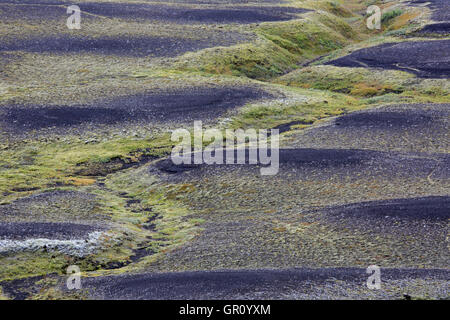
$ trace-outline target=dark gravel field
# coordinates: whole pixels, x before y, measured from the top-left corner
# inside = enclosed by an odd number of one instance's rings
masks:
[[[74,4],[68,1],[56,0],[0,0],[0,3],[17,4],[63,4],[61,5],[68,4]],[[165,3],[182,4],[224,4],[224,0],[166,0]],[[286,1],[270,0],[226,0],[226,3],[237,4],[249,4],[270,3],[282,3]]]
[[[79,224],[99,225],[99,223],[106,225],[110,219],[109,215],[98,212],[98,205],[96,196],[85,192],[61,190],[39,193],[19,199],[8,204],[0,205],[0,223],[20,223],[34,221],[63,224],[69,222]]]
[[[270,0],[225,0],[227,1],[221,0],[168,0],[164,2],[170,3],[187,4],[222,4],[226,3],[235,4],[250,4],[271,3],[275,3],[279,4],[282,3],[286,3],[286,1]]]
[[[404,128],[410,128],[425,127],[439,120],[444,121],[448,114],[445,110],[441,113],[430,110],[409,110],[409,112],[400,109],[394,110],[372,110],[360,112],[356,112],[343,116],[337,118],[334,123],[337,126],[341,126],[345,128],[351,127],[356,128],[362,127],[387,130],[400,130]]]
[[[360,203],[348,205],[338,208],[333,208],[333,213],[355,219],[375,219],[396,218],[408,220],[423,220],[444,221],[450,218],[450,197],[431,196],[423,198],[401,199],[386,200]]]
[[[196,87],[198,88],[183,89],[164,92],[151,92],[144,94],[123,97],[110,101],[99,102],[98,104],[89,106],[29,106],[11,105],[3,106],[0,110],[2,117],[0,121],[1,127],[8,132],[21,132],[53,127],[63,127],[79,125],[84,123],[97,124],[112,124],[130,121],[157,122],[203,120],[212,119],[219,116],[229,110],[241,106],[252,100],[271,97],[271,95],[258,88],[252,87],[231,88],[223,87]]]
[[[450,197],[446,196],[428,196],[430,197],[395,199],[382,200],[357,203],[325,209],[319,219],[338,229],[344,228],[376,237],[384,236],[389,237],[395,237],[397,242],[392,248],[393,252],[403,243],[407,243],[411,241],[410,239],[415,239],[415,246],[419,247],[417,254],[421,251],[435,252],[436,256],[440,251],[443,255],[444,261],[449,259],[447,243],[448,231],[448,222],[450,218]]]
[[[426,154],[414,153],[384,152],[368,150],[346,149],[308,149],[279,149],[279,175],[284,176],[288,180],[295,177],[314,177],[322,179],[328,179],[332,176],[345,178],[356,177],[363,173],[368,176],[381,177],[404,177],[411,176],[427,178],[431,172],[434,179],[449,179],[449,174],[446,169],[450,163],[450,157],[446,154]],[[158,171],[167,175],[171,179],[191,179],[195,177],[204,177],[214,173],[215,171],[220,172],[230,171],[256,173],[262,165],[258,155],[258,164],[250,163],[248,148],[245,154],[245,163],[231,166],[224,164],[193,164],[193,158],[190,164],[174,164],[171,158],[159,161],[155,165],[150,167],[150,172]],[[225,151],[222,159],[226,159]]]
[[[52,5],[63,5],[69,3],[64,1],[58,0],[0,0],[0,4],[33,4]]]
[[[296,137],[296,144],[308,147],[332,148],[338,145],[342,148],[350,148],[380,150],[386,150],[414,152],[440,153],[447,152],[450,147],[450,143],[448,138],[449,116],[449,104],[402,104],[361,111],[338,117],[322,126],[302,133]]]
[[[441,247],[443,253],[446,249],[446,241],[448,225],[448,221],[450,218],[450,197],[446,196],[428,196],[430,197],[395,199],[381,200],[356,203],[337,207],[332,207],[325,210],[323,219],[334,225],[370,233],[375,235],[386,234],[395,234],[399,239],[406,236],[413,237],[418,237],[423,241],[422,250],[426,250],[427,246]]]
[[[432,23],[428,24],[419,31],[418,30],[418,34],[429,35],[441,35],[450,33],[450,2],[446,0],[415,0],[410,2],[412,6],[417,5],[426,5],[432,10],[432,14],[431,19],[435,22],[439,23]]]
[[[84,225],[71,223],[59,223],[23,222],[21,223],[0,223],[0,239],[20,239],[35,238],[58,239],[72,239],[81,238],[94,231],[99,230],[99,228],[88,225]]]
[[[154,4],[110,3],[106,2],[100,3],[90,2],[77,4],[80,8],[82,18],[94,19],[96,16],[126,19],[137,21],[141,20],[188,24],[226,24],[235,23],[244,24],[257,23],[271,21],[284,21],[297,18],[296,14],[308,12],[309,10],[290,7],[257,6],[239,7],[217,7],[193,8],[189,7]],[[34,2],[28,5],[16,5],[9,3],[4,3],[0,2],[0,18],[10,20],[24,19],[31,20],[67,19],[66,9],[69,4],[62,4],[53,5],[46,2]]]
[[[308,299],[321,298],[327,297],[332,299],[345,298],[364,299],[371,296],[386,297],[397,294],[397,299],[403,299],[402,290],[408,291],[405,287],[398,292],[379,291],[370,293],[365,286],[368,276],[365,269],[359,268],[329,268],[325,269],[299,269],[277,270],[233,270],[209,272],[195,272],[148,274],[104,277],[83,279],[83,283],[93,298],[106,299],[185,299],[189,300],[206,299],[293,299],[301,297]],[[450,275],[447,270],[391,269],[381,269],[381,278],[387,288],[391,282],[393,287],[404,287],[401,280],[421,279],[424,282],[433,280],[441,284],[440,292],[444,294]]]
[[[70,4],[66,4],[55,2],[55,5],[50,2],[44,1],[31,1],[28,3],[22,3],[14,2],[0,1],[0,18],[2,21],[11,22],[20,20],[35,21],[51,21],[58,20],[65,21],[69,15],[67,13],[67,8]]]
[[[427,34],[449,34],[450,32],[450,22],[444,22],[440,23],[435,23],[427,25],[424,27],[419,31],[417,32],[420,34],[422,33]]]
[[[297,14],[307,12],[308,10],[289,7],[252,7],[254,6],[244,7],[210,8],[204,8],[198,9],[186,7],[163,5],[126,4],[112,3],[88,3],[80,5],[80,9],[86,12],[109,17],[154,20],[181,23],[225,24],[230,23],[238,23],[243,24],[264,22],[267,21],[281,21],[295,19]]]
[[[0,51],[23,51],[37,53],[52,53],[61,54],[90,53],[102,55],[111,55],[135,57],[144,57],[148,56],[159,57],[172,57],[189,52],[217,46],[218,45],[227,46],[235,44],[239,42],[239,37],[233,37],[224,33],[220,39],[203,39],[197,40],[191,39],[160,37],[146,36],[124,37],[99,37],[63,35],[59,36],[46,36],[21,39],[7,40],[2,44]]]
[[[433,11],[432,18],[435,21],[450,21],[450,2],[447,0],[414,0],[410,2],[414,5],[421,4],[425,4]]]
[[[365,67],[400,70],[412,73],[419,77],[428,78],[446,78],[450,77],[450,62],[448,58],[448,52],[450,52],[450,40],[437,40],[435,41],[405,42],[397,43],[389,43],[367,48],[361,49],[341,58],[325,63],[341,67]]]

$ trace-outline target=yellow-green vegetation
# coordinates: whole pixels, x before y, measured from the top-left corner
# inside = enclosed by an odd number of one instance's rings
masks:
[[[346,18],[355,17],[354,13],[351,10],[353,4],[353,6],[358,3],[355,1],[342,1],[330,0],[328,1],[307,1],[303,3],[309,7],[318,10],[323,10],[327,11],[336,16]],[[350,5],[350,7],[347,6]]]
[[[0,286],[0,300],[9,300],[8,297],[3,294],[2,289]]]
[[[45,274],[54,272],[61,273],[65,272],[65,269],[70,263],[71,258],[56,253],[15,253],[17,254],[0,257],[0,281],[18,279],[26,277],[45,275]]]
[[[93,184],[92,178],[82,177],[86,175],[103,175],[120,169],[127,164],[137,163],[144,157],[159,157],[166,154],[170,151],[172,144],[168,135],[163,135],[152,139],[120,138],[92,143],[88,143],[78,138],[69,138],[63,143],[57,141],[47,142],[34,141],[14,147],[6,147],[2,152],[2,169],[0,173],[0,192],[13,193],[21,189],[25,191],[29,190],[50,188],[58,184],[75,185]],[[12,198],[8,196],[2,200],[4,202]],[[113,159],[119,160],[111,165]]]
[[[98,270],[95,275],[107,273],[120,273],[142,267],[156,260],[168,252],[197,236],[204,220],[194,216],[202,213],[198,211],[193,211],[188,202],[184,201],[190,193],[195,191],[195,187],[190,184],[165,183],[148,173],[148,167],[144,167],[138,169],[122,171],[108,177],[105,181],[106,190],[94,190],[90,191],[103,196],[105,208],[118,212],[115,221],[123,226],[130,223],[135,226],[129,226],[128,230],[133,230],[139,233],[140,240],[133,236],[127,238],[134,243],[134,249],[141,248],[149,249],[149,254],[144,255],[140,260],[116,270]],[[138,203],[138,211],[120,202],[124,200],[118,194],[124,194]],[[118,256],[115,252],[112,256],[106,257],[111,261],[117,261]],[[150,221],[154,228],[145,229],[144,225]]]
[[[46,275],[47,273],[65,274],[68,265],[78,265],[83,272],[91,272],[104,269],[108,270],[115,269],[129,265],[138,249],[143,249],[149,253],[143,255],[143,262],[156,259],[162,254],[193,238],[199,232],[199,227],[204,221],[200,218],[188,218],[192,213],[182,200],[185,195],[194,189],[189,185],[170,185],[164,184],[144,173],[148,169],[144,167],[133,171],[125,170],[114,175],[108,176],[104,182],[106,187],[100,188],[95,185],[80,187],[74,190],[88,192],[97,196],[99,210],[109,215],[112,219],[107,223],[113,227],[103,238],[102,250],[88,256],[81,258],[66,255],[55,252],[31,252],[10,254],[1,257],[0,281]],[[149,221],[153,224],[152,228],[145,228]],[[125,271],[126,267],[119,270]]]
[[[363,68],[351,68],[337,67],[329,65],[315,65],[297,70],[274,80],[274,82],[289,86],[331,91],[346,94],[358,98],[367,98],[389,94],[397,94],[399,99],[408,97],[417,100],[416,102],[422,102],[427,99],[431,102],[443,102],[448,101],[450,92],[450,86],[447,80],[443,79],[419,79],[407,72],[392,70],[379,70]]]
[[[258,35],[258,39],[252,42],[225,48],[206,49],[196,53],[188,53],[175,62],[175,68],[188,71],[198,71],[236,76],[245,76],[250,78],[263,80],[275,77],[295,68],[301,63],[344,46],[358,39],[358,34],[342,19],[326,12],[305,14],[304,19],[275,23],[265,23],[253,31]]]
[[[396,17],[391,20],[387,27],[387,31],[400,30],[403,28],[405,30],[412,30],[418,26],[418,22],[413,22],[415,18],[419,17],[421,13],[417,10],[409,10],[409,11],[402,13]]]
[[[249,127],[261,129],[272,128],[284,123],[295,122],[299,122],[302,124],[295,128],[303,128],[314,124],[317,120],[336,115],[361,109],[365,107],[364,103],[359,101],[353,97],[338,93],[298,88],[300,89],[291,89],[285,93],[290,94],[296,93],[292,96],[288,96],[284,99],[266,104],[257,104],[249,105],[242,109],[240,113],[234,117],[231,124],[233,128],[245,128]],[[304,100],[300,99],[304,96]]]

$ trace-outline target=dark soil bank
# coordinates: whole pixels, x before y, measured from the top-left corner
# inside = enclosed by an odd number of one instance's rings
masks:
[[[287,7],[247,7],[207,8],[195,9],[186,7],[163,5],[131,4],[107,3],[86,3],[80,5],[80,9],[87,12],[104,16],[129,19],[138,19],[155,20],[182,23],[203,23],[207,24],[212,23],[217,24],[238,23],[242,24],[263,22],[268,21],[282,21],[296,18],[295,14],[303,13],[310,10]]]
[[[450,219],[450,197],[446,196],[430,196],[428,197],[383,200],[357,203],[336,207],[330,208],[324,211],[324,218],[327,223],[333,224],[338,228],[344,227],[353,230],[358,230],[376,235],[390,234],[395,236],[397,240],[401,242],[401,239],[417,239],[420,243],[420,250],[438,250],[443,253],[447,250],[446,239],[448,235],[448,219]]]
[[[187,121],[211,119],[219,116],[230,109],[244,105],[248,101],[264,97],[271,97],[268,93],[256,88],[247,87],[235,88],[226,87],[206,88],[197,87],[197,88],[174,90],[175,91],[149,93],[124,97],[90,106],[6,106],[0,109],[1,116],[0,125],[7,131],[27,131],[45,128],[72,126],[85,123],[98,124],[113,124],[128,121],[165,122],[170,121]]]
[[[433,171],[433,178],[447,178],[446,169],[450,162],[450,157],[444,154],[426,155],[391,152],[393,153],[366,150],[346,149],[308,149],[279,149],[279,158],[280,174],[286,174],[291,177],[305,177],[311,174],[317,174],[325,179],[331,175],[341,175],[347,177],[356,177],[364,173],[367,177],[396,176],[412,176],[425,178]],[[192,155],[191,164],[174,164],[171,158],[165,159],[156,163],[149,170],[158,170],[173,177],[184,177],[183,173],[189,173],[184,178],[214,174],[214,170],[239,170],[243,167],[251,171],[265,165],[260,163],[259,154],[257,162],[258,166],[250,162],[248,148],[245,153],[245,164],[194,164]],[[227,159],[227,154],[223,151],[223,159]],[[237,151],[235,151],[234,159],[237,159]]]
[[[199,40],[151,36],[129,37],[102,37],[96,38],[67,35],[57,36],[47,36],[23,39],[16,39],[3,42],[0,51],[23,51],[39,53],[55,53],[59,54],[72,53],[87,53],[139,57],[151,56],[158,57],[172,57],[186,53],[186,52],[195,51],[220,45],[225,46],[235,44],[239,41],[239,37],[232,37],[224,33],[220,39],[205,39]]]
[[[20,223],[0,223],[0,239],[20,239],[35,238],[58,239],[76,239],[81,238],[98,229],[92,226],[69,223],[55,223],[24,222]]]
[[[387,110],[383,111],[379,110],[374,111],[356,112],[340,117],[335,120],[335,125],[345,127],[368,127],[386,130],[398,130],[406,127],[427,126],[431,123],[437,120],[437,114],[434,115],[430,112],[419,110],[409,110],[409,112],[404,112],[407,110]]]
[[[221,0],[167,0],[163,2],[169,3],[190,4],[225,4],[223,3],[232,4],[249,4],[270,3],[274,3],[281,4],[279,3],[284,3],[287,1],[279,0],[225,0],[227,1]]]
[[[0,0],[0,3],[15,4],[59,4],[61,5],[68,4],[66,5],[75,4],[67,1],[57,0]],[[165,3],[184,4],[224,4],[225,0],[166,0]],[[227,0],[226,3],[239,4],[248,4],[269,3],[282,3],[286,1],[274,0]]]
[[[332,209],[333,214],[354,218],[373,219],[385,219],[389,217],[413,220],[415,219],[430,220],[440,220],[444,221],[450,218],[450,197],[440,196],[429,196],[431,197],[404,199],[399,199],[376,201],[366,202],[348,205]]]
[[[416,74],[418,77],[431,78],[446,78],[450,77],[450,62],[448,58],[448,52],[450,52],[450,40],[440,40],[436,41],[405,42],[399,43],[390,43],[368,48],[361,49],[341,58],[326,63],[342,67],[368,67],[400,70]]]
[[[447,0],[414,0],[411,2],[413,5],[426,4],[429,6],[433,13],[431,18],[435,21],[450,21],[450,2]]]
[[[269,270],[211,271],[133,275],[102,277],[83,279],[83,283],[89,290],[94,298],[107,299],[234,299],[238,298],[255,299],[267,298],[272,299],[280,299],[296,291],[300,293],[311,294],[310,298],[314,298],[314,286],[329,283],[327,287],[331,293],[334,280],[339,282],[343,292],[349,289],[357,290],[362,289],[367,280],[366,268],[331,268],[313,269],[301,268],[303,269]],[[417,278],[443,280],[448,279],[449,273],[445,270],[382,269],[383,280],[397,280]]]
[[[401,104],[350,113],[336,118],[328,124],[300,134],[297,143],[306,147],[312,147],[331,148],[337,145],[348,148],[379,150],[387,151],[391,150],[412,152],[410,151],[433,153],[439,153],[446,152],[450,146],[448,139],[448,130],[450,115],[450,104]]]
[[[418,33],[421,34],[421,33],[438,34],[449,34],[450,32],[450,22],[442,22],[444,23],[439,23],[431,24],[427,25],[421,29]]]
[[[325,166],[333,166],[357,164],[369,159],[376,155],[376,152],[371,152],[360,150],[330,149],[281,149],[279,152],[279,160],[280,164],[286,164],[302,166],[306,165]],[[185,171],[207,165],[205,164],[185,164],[175,165],[170,158],[159,162],[155,165],[161,170],[170,173],[176,173]],[[261,165],[260,153],[255,151],[255,149],[245,149],[242,154],[244,155],[242,165],[249,165],[254,164],[250,160],[250,155],[254,154],[257,159],[255,164]],[[220,150],[216,152],[222,152],[224,161],[227,159],[227,150]],[[237,150],[234,150],[234,163],[237,164],[236,160],[239,155]],[[193,163],[194,155],[191,155],[191,162]],[[268,155],[271,154],[269,149]],[[270,144],[268,146],[270,149]]]
[[[50,1],[35,1],[28,3],[24,3],[20,4],[16,2],[0,1],[0,17],[1,21],[15,21],[20,20],[37,21],[60,20],[64,24],[69,16],[67,13],[67,8],[70,4],[64,5],[61,3],[54,3],[57,5],[53,5]]]
[[[236,23],[243,24],[256,23],[270,21],[283,21],[297,18],[296,14],[304,13],[311,10],[288,7],[273,7],[259,6],[237,7],[220,7],[220,6],[200,8],[193,8],[177,5],[144,4],[116,3],[107,3],[109,2],[97,3],[93,2],[76,4],[80,7],[82,18],[95,19],[95,15],[113,18],[120,18],[132,20],[145,20],[189,24],[223,24]],[[68,4],[63,4],[56,6],[49,2],[43,1],[36,4],[24,5],[19,5],[7,4],[1,5],[0,17],[3,19],[25,19],[34,20],[67,19],[68,15],[66,11]]]
[[[33,4],[53,5],[63,5],[68,3],[60,0],[0,0],[0,4],[28,4],[26,5]]]

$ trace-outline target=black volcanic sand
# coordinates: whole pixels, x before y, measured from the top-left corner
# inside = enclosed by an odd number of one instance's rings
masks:
[[[379,232],[381,227],[391,226],[391,229],[398,233],[402,226],[411,230],[414,225],[417,227],[417,234],[423,233],[423,238],[430,234],[424,230],[437,226],[443,229],[444,233],[442,240],[445,240],[445,234],[447,227],[447,222],[450,217],[450,197],[446,196],[428,196],[430,197],[412,198],[394,199],[364,202],[357,203],[336,207],[332,207],[324,211],[328,218],[342,222],[344,220],[346,221],[345,226],[351,225],[361,227],[362,224],[369,224],[375,231]]]
[[[288,7],[275,7],[259,6],[237,7],[210,7],[201,9],[168,5],[152,4],[108,3],[107,2],[101,3],[90,2],[77,4],[80,8],[82,18],[96,18],[92,15],[114,18],[120,18],[132,20],[150,20],[175,23],[194,24],[192,23],[209,24],[222,24],[237,23],[242,24],[257,23],[269,21],[284,21],[298,18],[296,14],[306,13],[311,10]],[[27,19],[34,20],[67,19],[68,15],[66,11],[68,4],[59,6],[42,4],[30,5],[22,5],[0,4],[0,19]]]
[[[341,67],[367,67],[399,70],[409,72],[424,78],[446,78],[450,77],[450,61],[448,58],[448,52],[450,52],[450,40],[438,40],[436,41],[424,41],[393,43],[389,43],[358,50],[348,55],[326,63]]]
[[[364,268],[330,268],[314,269],[302,268],[300,269],[272,270],[245,270],[207,271],[172,273],[125,275],[89,278],[83,278],[83,286],[88,289],[92,298],[101,299],[190,299],[296,299],[336,299],[351,298],[355,299],[380,298],[391,298],[404,299],[403,294],[411,293],[407,286],[415,279],[420,279],[424,290],[435,288],[432,297],[448,297],[445,285],[450,276],[448,270],[431,269],[427,270],[415,269],[381,269],[382,290],[369,290],[366,286],[368,275]],[[415,294],[421,293],[412,291]]]
[[[413,0],[410,4],[416,5],[423,4],[427,4],[432,11],[432,19],[435,21],[450,21],[450,2],[447,0]]]
[[[228,87],[195,87],[197,88],[184,89],[162,92],[150,92],[131,96],[121,97],[111,101],[106,101],[90,106],[48,106],[32,105],[28,106],[12,105],[3,106],[0,110],[1,117],[0,124],[4,131],[11,132],[23,132],[53,127],[61,128],[70,126],[74,126],[86,123],[91,124],[113,124],[132,121],[153,122],[163,123],[173,121],[183,121],[190,122],[196,120],[206,120],[215,118],[223,114],[228,110],[241,106],[252,100],[262,98],[270,98],[271,95],[259,89],[252,87],[238,87],[234,88]]]
[[[442,154],[394,153],[367,150],[347,149],[308,149],[279,149],[279,174],[287,179],[308,178],[321,179],[327,179],[331,177],[356,178],[363,174],[369,177],[407,177],[412,176],[426,178],[432,174],[433,179],[446,179],[450,177],[446,169],[450,164],[450,155]],[[174,164],[171,158],[161,160],[150,166],[150,172],[159,173],[169,179],[195,179],[208,176],[217,172],[225,171],[230,172],[234,170],[237,172],[253,174],[257,173],[261,167],[268,167],[260,163],[259,155],[257,165],[249,162],[249,149],[245,153],[245,164],[193,164],[193,155],[189,164]],[[222,150],[224,159],[226,159],[226,152]],[[237,158],[235,150],[235,159]]]
[[[296,135],[294,145],[301,145],[307,147],[332,148],[338,145],[342,148],[350,148],[380,150],[386,151],[390,150],[414,152],[447,153],[450,149],[450,143],[448,139],[448,131],[450,115],[450,104],[402,104],[355,112],[345,115],[336,118],[325,125],[302,132]]]
[[[365,202],[347,205],[331,209],[329,210],[334,214],[349,217],[353,219],[377,219],[394,218],[410,220],[427,220],[444,221],[450,218],[450,197],[446,196],[429,196],[431,197],[404,199],[399,199]]]
[[[77,239],[82,238],[94,231],[96,231],[100,228],[88,225],[69,223],[53,223],[31,222],[19,222],[17,223],[0,223],[0,239],[15,239],[13,240],[22,239],[36,238],[55,239]]]
[[[321,215],[316,212],[316,218],[327,224],[332,226],[336,230],[342,229],[349,230],[355,230],[361,233],[375,237],[382,235],[389,235],[396,238],[397,246],[401,243],[407,243],[414,239],[414,247],[427,252],[435,252],[448,253],[448,246],[447,242],[448,232],[448,222],[450,218],[450,197],[446,196],[428,196],[430,197],[394,199],[363,202],[330,208],[323,210]],[[418,250],[411,248],[411,251]]]
[[[282,3],[286,1],[274,0],[225,0],[227,1],[221,0],[167,0],[163,2],[169,3],[184,4],[182,3],[189,4],[221,4],[228,3],[237,4],[272,3]],[[58,0],[0,0],[0,3],[15,4],[62,4],[62,5],[67,4],[69,5],[73,3],[70,2]]]
[[[279,3],[284,3],[287,1],[277,0],[225,0],[227,1],[221,0],[167,0],[163,2],[169,3],[190,4],[249,4],[270,3],[274,3],[281,4]]]
[[[432,23],[427,25],[421,29],[416,33],[419,35],[442,35],[450,33],[450,2],[447,0],[416,0],[411,2],[412,5],[419,5],[426,4],[432,11],[432,20],[439,23]]]
[[[427,110],[415,109],[404,110],[398,109],[396,110],[392,108],[380,109],[373,111],[354,112],[337,118],[334,123],[337,126],[341,126],[345,128],[352,127],[359,127],[374,128],[386,130],[400,130],[404,128],[413,128],[430,126],[432,123],[446,120],[450,114],[446,109],[439,112],[441,110]]]
[[[144,168],[170,182],[192,185],[193,191],[178,194],[182,199],[201,212],[196,216],[205,220],[202,233],[189,244],[172,252],[151,266],[152,271],[208,270],[222,268],[287,268],[295,266],[323,267],[338,266],[367,266],[371,264],[394,267],[415,267],[440,268],[448,263],[446,236],[448,232],[448,198],[442,197],[448,189],[450,157],[445,147],[448,142],[448,105],[421,104],[417,105],[398,105],[348,114],[299,133],[286,136],[286,145],[293,149],[280,149],[280,172],[274,176],[261,176],[258,165],[174,165],[171,159],[160,160]],[[421,144],[439,144],[434,148],[424,145],[424,154]],[[377,209],[376,215],[369,215]]]
[[[103,3],[86,3],[80,5],[80,9],[89,13],[110,17],[130,19],[141,19],[183,23],[221,24],[234,23],[244,24],[271,21],[283,21],[297,18],[295,14],[303,13],[311,10],[288,7],[248,7],[206,8],[196,9],[187,7],[171,6],[167,5],[135,4]]]
[[[423,33],[426,34],[449,34],[450,32],[450,22],[442,22],[444,23],[439,23],[431,24],[427,25],[418,31],[419,34]]]
[[[0,4],[25,4],[30,5],[28,4],[51,5],[63,5],[69,3],[64,1],[58,0],[0,0]]]
[[[189,39],[152,36],[112,37],[97,37],[65,35],[56,35],[9,40],[4,40],[0,49],[0,51],[22,51],[38,53],[53,53],[57,54],[80,53],[91,53],[96,54],[141,57],[151,56],[156,57],[172,57],[189,52],[217,46],[227,46],[235,44],[246,39],[234,33],[228,34],[218,34],[218,38],[202,39]]]
[[[98,200],[96,196],[88,193],[73,191],[57,190],[40,193],[18,199],[9,204],[0,205],[0,223],[17,223],[34,221],[63,224],[68,222],[80,224],[88,224],[92,225],[102,223],[102,225],[109,224],[110,216],[99,211]]]
[[[0,1],[0,17],[1,21],[15,21],[19,20],[24,21],[49,21],[60,20],[64,24],[69,16],[67,13],[67,7],[71,4],[66,4],[58,2],[53,3],[50,1],[31,1],[27,3],[23,3]],[[83,18],[89,19],[92,17],[86,16],[81,16],[83,22]]]

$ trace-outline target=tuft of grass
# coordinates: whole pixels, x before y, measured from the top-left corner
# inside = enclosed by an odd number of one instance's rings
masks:
[[[391,92],[394,91],[392,87],[389,86],[372,83],[366,84],[368,83],[357,83],[353,85],[353,87],[350,92],[351,95],[356,96],[365,97],[369,97],[386,94],[387,92]]]
[[[386,12],[382,14],[381,22],[385,24],[389,23],[390,21],[403,14],[403,10],[399,9],[395,9]]]
[[[351,9],[358,2],[354,1],[331,0],[321,1],[314,0],[310,0],[303,3],[314,10],[324,10],[336,16],[345,18],[349,18],[355,16]]]
[[[412,23],[410,22],[421,14],[419,11],[409,11],[402,14],[395,18],[395,19],[390,25],[388,29],[390,31],[399,30],[403,28],[406,28]]]
[[[400,93],[404,90],[403,82],[407,79],[413,78],[413,76],[400,71],[391,71],[391,70],[375,72],[364,68],[344,68],[320,65],[316,66],[307,67],[293,72],[277,79],[273,82],[291,86],[321,90],[327,90],[350,95],[356,97],[368,97],[381,95],[393,92]]]
[[[144,157],[161,157],[169,152],[173,144],[168,133],[152,138],[137,139],[133,138],[117,138],[95,144],[87,144],[82,140],[75,139],[70,143],[33,141],[17,148],[10,148],[1,151],[3,169],[0,172],[0,191],[9,195],[8,199],[13,199],[18,196],[24,196],[30,194],[22,191],[20,195],[14,190],[26,190],[43,189],[50,186],[69,184],[77,186],[89,185],[95,182],[92,178],[83,177],[83,173],[95,175],[101,175],[120,170],[123,166],[121,161],[118,165],[113,159],[120,159],[124,162],[137,162]],[[29,159],[26,166],[22,163],[24,158]]]
[[[198,71],[207,73],[234,76],[243,76],[254,79],[266,80],[283,74],[290,70],[294,69],[298,60],[297,55],[271,41],[264,39],[259,39],[257,42],[238,45],[231,47],[215,49],[207,49],[200,52],[192,53],[185,55],[182,61],[176,63],[176,67],[182,70],[192,72]],[[293,49],[293,47],[286,46],[288,48]]]
[[[95,179],[87,178],[74,177],[70,177],[66,179],[66,183],[69,184],[71,184],[75,186],[88,186],[93,184],[97,181]]]

